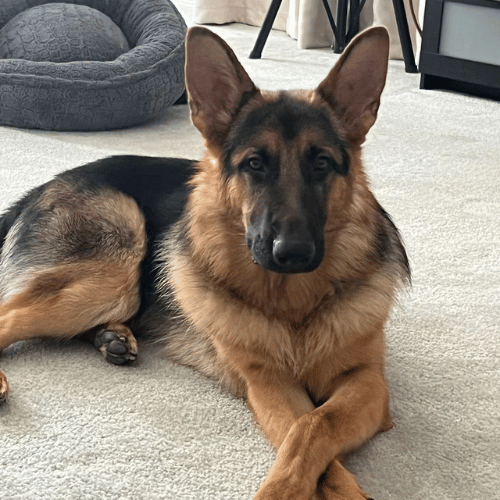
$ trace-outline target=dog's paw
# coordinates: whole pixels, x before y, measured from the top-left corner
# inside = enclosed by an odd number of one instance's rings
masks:
[[[120,325],[120,328],[114,329],[110,325],[98,331],[95,337],[94,342],[95,347],[101,352],[106,360],[117,365],[130,364],[136,360],[138,352],[137,343],[132,333],[127,327]]]
[[[6,377],[2,371],[0,371],[0,404],[2,404],[7,398],[9,390],[9,388]]]

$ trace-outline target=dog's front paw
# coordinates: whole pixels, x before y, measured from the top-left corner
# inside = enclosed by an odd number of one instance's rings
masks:
[[[5,374],[1,371],[0,372],[0,404],[6,401],[8,395],[9,389],[9,388]]]
[[[138,352],[137,343],[131,331],[125,325],[120,325],[116,327],[113,325],[107,325],[106,327],[98,331],[95,337],[94,342],[95,347],[101,352],[106,360],[116,365],[129,364],[133,362],[137,357]]]
[[[320,477],[316,494],[319,500],[374,500],[364,492],[357,482],[354,476],[349,472],[343,466],[338,460],[334,460],[329,466],[326,472]]]
[[[254,498],[254,500],[311,500],[313,492],[304,477],[302,480],[296,478],[278,479],[275,477],[271,478],[267,478],[263,483]]]
[[[373,498],[368,496],[361,492],[357,492],[347,493],[345,491],[333,490],[323,490],[317,493],[313,500],[374,500]]]

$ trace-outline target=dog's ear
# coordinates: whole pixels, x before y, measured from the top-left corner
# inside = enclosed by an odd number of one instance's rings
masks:
[[[207,140],[220,146],[237,111],[245,99],[258,92],[256,87],[237,59],[234,53],[225,41],[208,29],[200,27],[191,27],[188,32],[186,40],[186,85],[187,89],[192,121]]]
[[[316,90],[331,106],[340,120],[349,141],[359,144],[363,142],[367,133],[375,122],[380,102],[380,96],[385,85],[388,64],[389,46],[389,36],[387,30],[382,27],[375,27],[364,31],[354,38],[345,50],[337,63]]]

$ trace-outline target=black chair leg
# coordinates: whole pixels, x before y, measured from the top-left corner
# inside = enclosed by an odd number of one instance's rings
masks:
[[[339,39],[339,32],[329,5],[328,0],[323,0],[323,4],[330,24],[334,35],[335,40],[334,44],[337,44]]]
[[[366,0],[351,0],[349,20],[349,28],[346,35],[346,46],[359,31],[359,25],[361,12],[364,7]]]
[[[249,59],[260,59],[261,57],[262,51],[266,42],[280,6],[283,0],[272,0],[271,5],[267,13],[263,24],[260,31],[253,49],[250,54]]]
[[[338,54],[342,53],[346,46],[347,22],[347,18],[348,6],[349,0],[338,0],[337,7],[337,24],[338,36],[334,45],[334,53]]]
[[[360,0],[351,0],[350,4],[349,13],[349,28],[347,32],[346,39],[346,45],[350,42],[352,38],[351,33],[358,33],[360,29],[359,22],[360,13],[361,9],[359,9],[360,5]]]
[[[393,0],[393,4],[397,23],[399,36],[402,49],[406,73],[418,73],[411,41],[407,19],[403,0]]]

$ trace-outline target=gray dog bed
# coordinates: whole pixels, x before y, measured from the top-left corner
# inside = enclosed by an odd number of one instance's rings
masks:
[[[0,0],[0,124],[24,128],[84,131],[122,128],[140,124],[158,116],[181,96],[184,90],[184,43],[186,24],[175,6],[168,0],[70,0],[63,2],[47,0]]]

